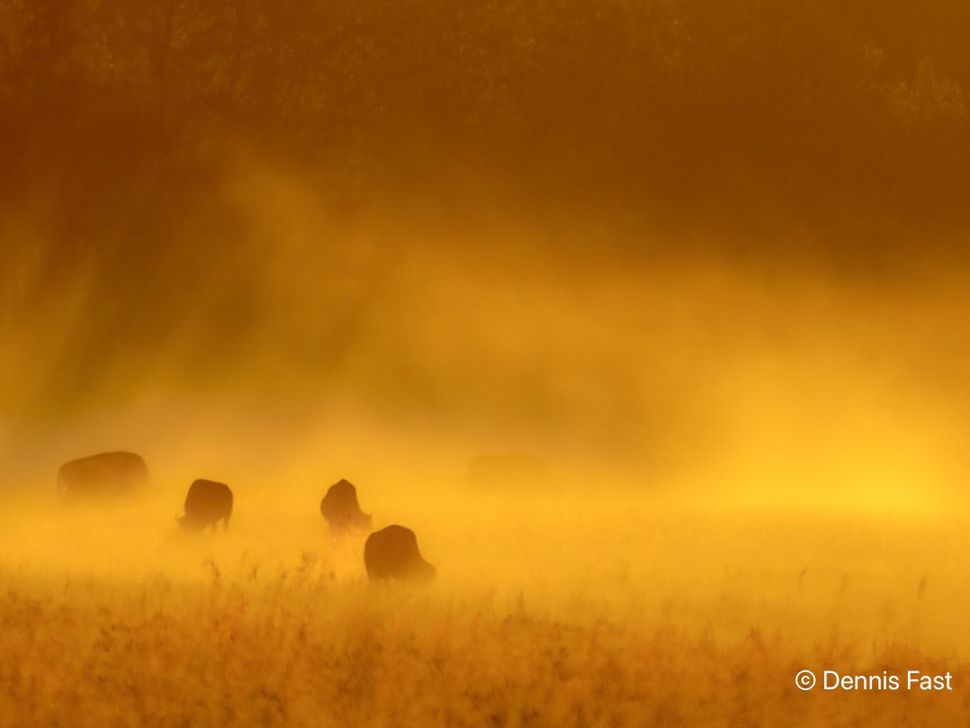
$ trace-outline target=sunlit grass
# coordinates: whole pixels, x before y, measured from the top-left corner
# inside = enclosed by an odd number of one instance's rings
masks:
[[[961,684],[970,645],[962,629],[970,582],[961,569],[959,522],[888,522],[857,517],[764,515],[681,509],[618,497],[579,507],[580,498],[561,493],[555,504],[540,496],[499,499],[467,492],[449,499],[381,501],[417,529],[422,552],[438,567],[439,579],[430,589],[374,587],[365,582],[357,542],[332,542],[317,515],[264,498],[238,514],[228,535],[182,539],[158,503],[133,504],[113,511],[8,504],[0,579],[0,725],[183,725],[468,726],[817,725],[861,721],[868,725],[954,724],[967,697]],[[799,693],[792,684],[802,667],[857,672],[952,670],[957,691],[943,695]]]

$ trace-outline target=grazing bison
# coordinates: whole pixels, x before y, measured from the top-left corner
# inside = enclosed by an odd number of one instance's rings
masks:
[[[233,506],[233,496],[229,487],[223,483],[202,479],[198,479],[192,483],[187,494],[184,507],[185,515],[178,519],[181,528],[191,531],[200,531],[210,526],[215,528],[221,520],[227,530]]]
[[[148,481],[148,471],[143,457],[131,452],[107,452],[74,460],[62,465],[58,472],[58,486],[66,496],[72,499],[115,497],[135,492]]]
[[[365,530],[370,528],[372,516],[362,512],[359,503],[355,486],[345,479],[342,479],[329,488],[326,494],[321,501],[320,510],[335,535],[355,530]]]
[[[365,544],[364,555],[365,566],[368,576],[371,580],[427,581],[433,578],[436,572],[435,567],[423,559],[419,551],[415,534],[409,529],[399,525],[392,525],[370,534]]]

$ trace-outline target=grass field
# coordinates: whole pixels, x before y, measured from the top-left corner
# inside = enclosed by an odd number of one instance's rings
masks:
[[[113,509],[67,509],[32,502],[7,502],[0,541],[0,726],[418,726],[611,726],[960,725],[970,707],[965,681],[970,642],[964,629],[970,582],[963,566],[961,518],[904,519],[706,510],[618,498],[589,503],[578,497],[497,499],[466,493],[417,504],[385,501],[418,531],[422,551],[438,566],[439,579],[431,589],[372,586],[365,581],[357,543],[334,543],[312,507],[238,508],[230,532],[191,540],[178,536],[161,499]],[[859,674],[952,672],[952,692],[800,692],[792,681],[801,668]]]

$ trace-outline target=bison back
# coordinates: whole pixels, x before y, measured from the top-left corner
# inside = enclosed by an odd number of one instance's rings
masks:
[[[371,515],[363,513],[360,507],[356,487],[347,480],[342,479],[330,487],[321,502],[320,509],[322,514],[328,523],[332,531],[338,532],[356,529],[366,529],[370,527],[371,521]]]
[[[229,486],[224,483],[203,479],[197,479],[191,485],[187,494],[184,507],[185,515],[182,521],[184,526],[192,528],[202,528],[222,521],[228,525],[233,507],[233,495]]]
[[[368,577],[372,580],[428,580],[435,576],[435,568],[423,559],[418,548],[416,536],[412,530],[398,525],[392,525],[371,534],[365,544],[364,559]]]
[[[58,486],[68,498],[75,499],[112,497],[135,493],[148,482],[148,471],[144,459],[139,455],[132,452],[119,451],[102,453],[74,460],[62,465],[58,472]]]

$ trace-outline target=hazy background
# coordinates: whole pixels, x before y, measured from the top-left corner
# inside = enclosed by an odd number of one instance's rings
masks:
[[[314,486],[383,469],[380,488],[464,487],[467,459],[481,452],[533,452],[550,462],[550,485],[651,493],[751,507],[782,505],[906,513],[947,510],[966,490],[970,345],[965,328],[970,130],[964,90],[970,82],[970,11],[963,2],[607,0],[603,2],[283,1],[121,3],[0,0],[0,441],[3,485],[49,489],[60,461],[106,448],[137,449],[177,492],[195,474],[278,485],[295,471]]]
[[[270,724],[663,725],[834,725],[878,716],[879,725],[946,725],[964,719],[966,696],[970,434],[970,204],[970,6],[962,0],[570,0],[258,0],[218,1],[0,0],[0,618],[0,713],[23,725]],[[359,539],[333,540],[318,510],[325,488],[342,477],[354,482],[376,529],[396,522],[412,528],[438,579],[418,593],[367,585]],[[72,458],[118,448],[143,454],[153,479],[142,499],[67,505],[54,488],[58,465]],[[800,669],[954,671],[955,693],[929,697],[800,695],[791,680]],[[200,476],[230,483],[236,499],[229,531],[190,538],[175,528],[189,482]]]

